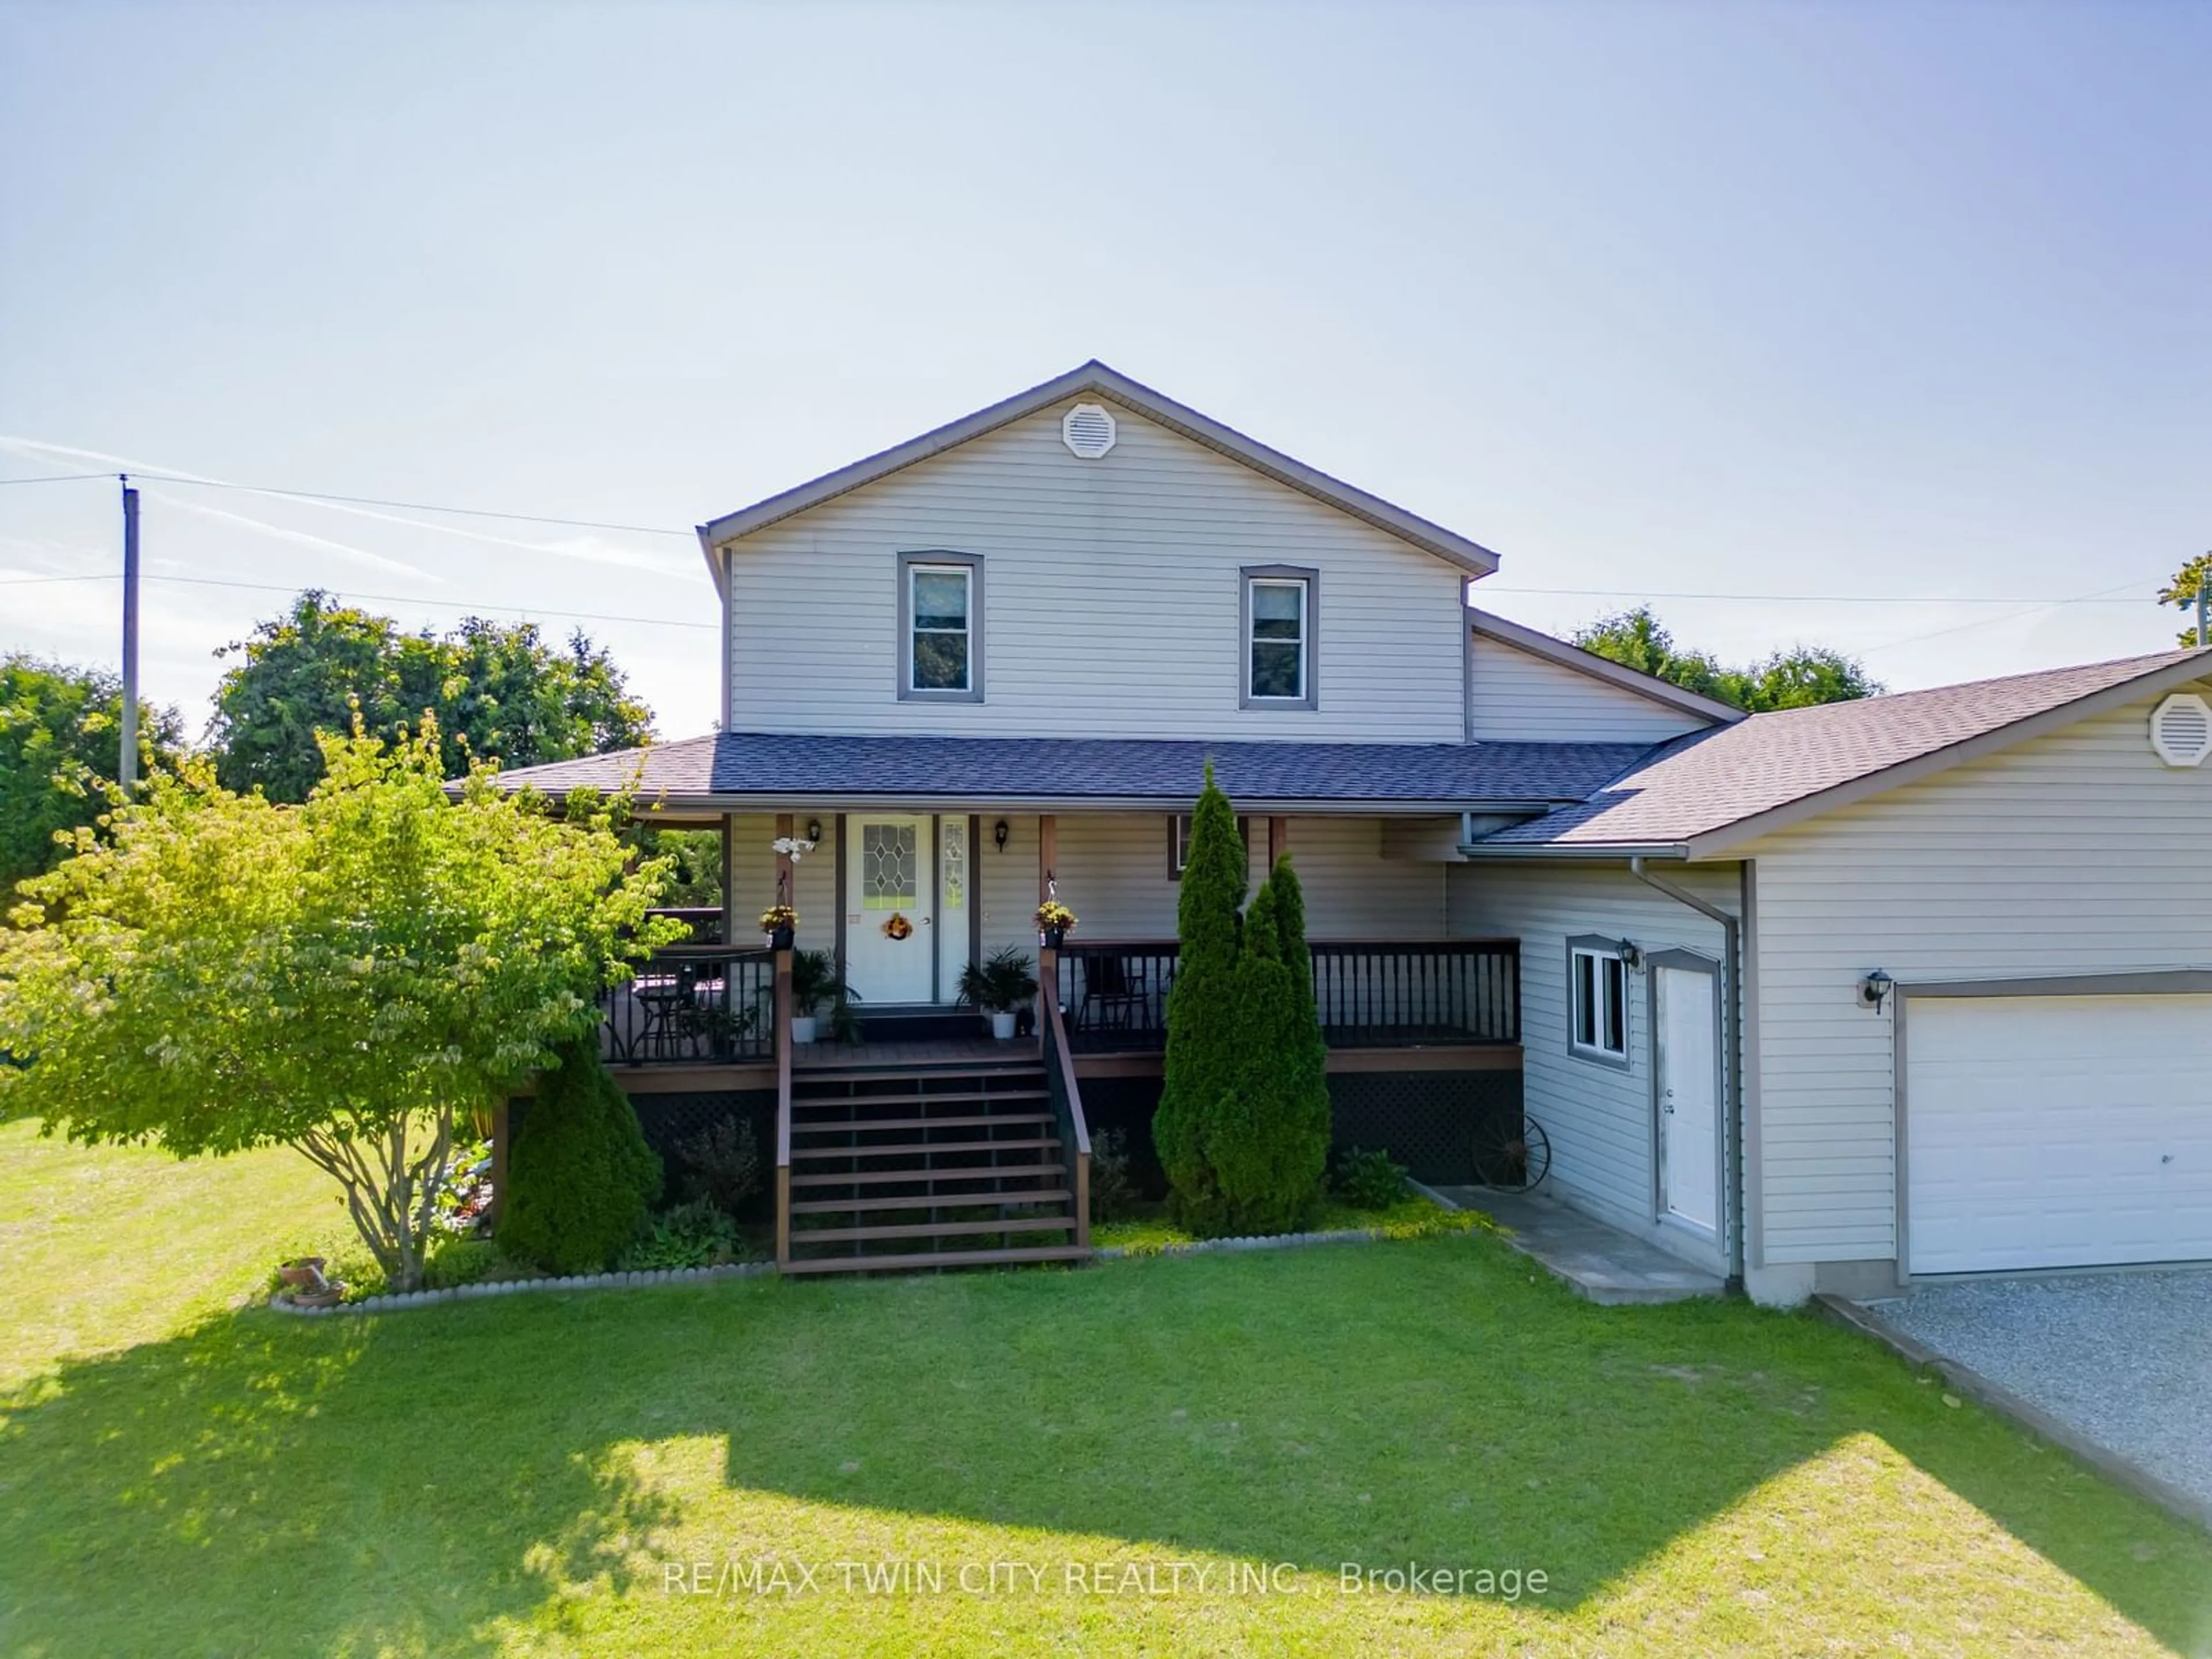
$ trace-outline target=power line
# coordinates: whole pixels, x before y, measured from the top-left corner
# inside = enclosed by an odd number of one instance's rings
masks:
[[[1477,587],[1471,590],[1471,597],[1479,603],[1482,599],[1526,595],[1767,603],[1825,603],[1881,605],[1995,605],[2135,604],[2142,601],[2124,599],[2051,599],[2043,596],[1966,596],[1761,593],[1663,591],[1637,588]]]
[[[600,521],[580,520],[548,515],[511,513],[470,507],[284,489],[154,472],[132,473],[132,477],[147,481],[236,491],[276,497],[358,506],[369,506],[560,526],[695,539],[692,531]]]
[[[549,515],[511,513],[453,505],[425,503],[257,485],[196,477],[133,471],[129,476],[141,480],[337,504],[377,507],[626,533],[695,539],[692,531],[603,521],[582,520]],[[0,480],[0,485],[117,478],[118,471]]]
[[[332,597],[397,605],[427,605],[474,612],[504,612],[526,618],[544,617],[570,620],[719,630],[720,623],[573,611],[541,607],[489,604],[424,596],[403,596],[331,589]],[[297,585],[262,583],[237,580],[148,574],[143,580],[289,593],[302,591]]]

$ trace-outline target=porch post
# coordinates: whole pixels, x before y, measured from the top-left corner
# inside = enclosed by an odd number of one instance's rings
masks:
[[[793,863],[788,853],[778,852],[776,855],[776,891],[774,903],[793,904]],[[793,815],[787,812],[777,815],[775,824],[776,839],[788,842],[794,835]]]
[[[1271,872],[1275,864],[1288,849],[1288,818],[1284,817],[1272,816],[1267,819],[1267,864]]]
[[[789,1267],[792,1258],[791,1236],[792,1086],[791,1023],[793,1015],[792,951],[778,950],[774,955],[773,1042],[777,1072],[777,1105],[775,1182],[775,1249],[779,1272]]]
[[[738,929],[738,906],[735,880],[735,815],[725,813],[720,824],[720,847],[723,871],[721,888],[722,902],[721,943],[725,950],[736,950],[739,934]]]

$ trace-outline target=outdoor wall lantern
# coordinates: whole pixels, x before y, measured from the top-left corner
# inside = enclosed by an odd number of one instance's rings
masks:
[[[1002,818],[996,821],[993,831],[993,837],[997,848],[1001,854],[1005,851],[1010,834],[1008,822]]]
[[[1617,942],[1616,951],[1625,968],[1632,971],[1639,969],[1642,963],[1642,953],[1639,946],[1632,940],[1622,939]]]
[[[1865,975],[1857,984],[1861,1005],[1880,1012],[1893,985],[1893,979],[1883,970],[1876,969]]]
[[[811,818],[806,826],[806,838],[810,841],[818,843],[822,838],[822,827],[819,818]]]

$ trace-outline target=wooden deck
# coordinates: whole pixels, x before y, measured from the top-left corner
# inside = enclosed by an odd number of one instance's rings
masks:
[[[795,1071],[987,1063],[995,1061],[1036,1064],[1041,1057],[1041,1048],[1035,1038],[1019,1038],[1001,1043],[988,1037],[961,1036],[881,1042],[864,1041],[853,1046],[824,1042],[793,1046],[793,1064]]]

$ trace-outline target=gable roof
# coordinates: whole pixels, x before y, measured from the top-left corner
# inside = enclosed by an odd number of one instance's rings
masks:
[[[1731,725],[1746,718],[1745,711],[1733,705],[1695,692],[1490,612],[1470,607],[1470,625],[1476,635],[1488,637],[1558,665],[1717,723]]]
[[[1118,403],[1132,411],[1444,560],[1474,576],[1488,575],[1498,568],[1498,556],[1478,544],[1289,457],[1095,361],[908,441],[698,526],[702,547],[719,590],[723,578],[716,550],[744,536],[1001,428],[1072,397],[1089,393]]]
[[[2212,650],[2191,649],[1757,715],[1733,726],[1678,738],[1581,803],[1490,835],[1469,849],[1477,854],[1657,852],[1704,856],[2212,672]]]
[[[1220,787],[1249,810],[1303,805],[1338,811],[1375,803],[1404,810],[1539,811],[1582,798],[1650,752],[1650,744],[1521,742],[1410,744],[716,733],[681,741],[501,772],[498,783],[558,795],[581,786],[611,793],[636,779],[641,799],[677,808],[730,810],[775,801],[877,804],[976,801],[999,806],[1070,805],[1187,810],[1211,759]]]

